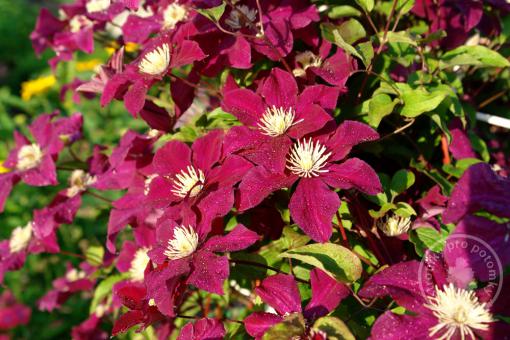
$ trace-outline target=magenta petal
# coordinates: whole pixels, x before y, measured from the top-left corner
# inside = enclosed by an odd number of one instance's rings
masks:
[[[162,147],[156,151],[153,161],[153,164],[155,169],[159,174],[164,175],[173,175],[179,172],[184,169],[191,164],[191,151],[189,147],[185,143],[178,141],[170,141]]]
[[[315,268],[310,272],[310,277],[312,292],[312,298],[305,308],[304,315],[309,320],[313,320],[325,315],[337,307],[339,303],[351,293],[348,287],[344,284],[336,280],[322,270]]]
[[[339,48],[335,54],[329,58],[324,61],[321,67],[312,67],[311,70],[323,79],[330,84],[337,86],[339,89],[344,90],[348,78],[351,74],[356,68],[356,62],[349,55]]]
[[[369,298],[380,297],[389,295],[400,305],[411,311],[418,312],[429,310],[422,305],[426,303],[426,297],[423,296],[421,288],[423,283],[426,282],[426,274],[424,270],[421,274],[423,277],[419,278],[420,271],[419,270],[420,264],[417,260],[399,263],[385,269],[372,276],[365,284],[359,292],[360,296]]]
[[[298,98],[298,107],[304,106],[310,104],[317,104],[324,108],[328,110],[332,110],[336,108],[338,100],[339,94],[339,90],[335,87],[331,87],[323,85],[312,85],[314,86],[309,86],[304,89]]]
[[[194,255],[192,265],[192,271],[188,279],[187,283],[195,286],[200,289],[213,293],[220,294],[220,295],[224,294],[223,287],[223,283],[229,274],[229,263],[227,257],[223,256],[218,256],[206,250],[202,250]]]
[[[224,135],[223,131],[218,129],[210,132],[204,136],[195,140],[192,147],[193,153],[193,164],[203,171],[207,173],[206,171],[212,168],[215,163],[218,162],[221,156],[222,148],[222,144]]]
[[[248,334],[256,338],[261,338],[267,330],[276,324],[282,321],[283,317],[275,314],[260,312],[255,312],[245,318],[244,323],[245,328]]]
[[[206,196],[202,198],[197,205],[202,216],[201,217],[198,230],[200,236],[204,236],[210,232],[211,224],[214,219],[218,217],[222,217],[228,214],[234,204],[234,194],[232,186],[225,186],[212,191],[209,191]]]
[[[248,41],[241,35],[236,35],[238,36],[232,38],[236,40],[233,45],[223,50],[226,52],[229,64],[234,68],[247,69],[251,67],[251,47]]]
[[[218,183],[218,187],[232,186],[241,180],[244,176],[253,166],[253,164],[241,157],[235,155],[231,155],[220,165],[211,170],[207,177],[207,183]]]
[[[314,240],[318,242],[327,242],[331,236],[332,232],[332,218],[340,206],[341,202],[337,194],[329,188],[321,179],[317,178],[303,179],[302,178],[298,184],[296,189],[291,198],[289,205],[290,212],[292,218],[304,232]]]
[[[387,311],[378,318],[372,328],[371,333],[372,339],[389,340],[427,339],[430,339],[429,335],[429,329],[437,324],[437,319],[428,314],[419,316],[403,315],[397,315],[390,311]]]
[[[297,102],[298,87],[293,75],[279,68],[274,68],[271,72],[262,85],[261,94],[264,98],[267,105],[271,107],[276,105],[277,109],[281,107],[286,109],[295,107]]]
[[[363,142],[376,140],[379,138],[379,134],[368,125],[358,122],[348,120],[339,125],[335,132],[326,143],[326,145],[333,153],[328,160],[333,161],[340,160],[346,157],[352,147]]]
[[[129,89],[124,96],[124,101],[126,109],[135,117],[142,109],[144,107],[145,99],[148,89],[146,85],[142,82],[135,82]]]
[[[288,20],[281,19],[283,20],[273,20],[265,25],[265,37],[268,41],[261,39],[253,43],[254,48],[260,53],[266,56],[273,61],[277,61],[289,54],[291,52],[293,45],[293,37]]]
[[[287,162],[286,158],[292,145],[292,140],[286,135],[276,137],[260,137],[267,138],[267,142],[261,143],[257,148],[244,152],[246,153],[241,154],[255,164],[263,166],[271,172],[278,173],[284,173],[286,162]]]
[[[206,57],[202,50],[197,42],[189,40],[185,40],[180,42],[176,48],[172,53],[170,65],[171,68],[174,68],[182,66],[193,63],[195,61],[201,60]]]
[[[171,265],[160,271],[154,271],[147,273],[146,272],[145,281],[147,289],[147,294],[149,298],[153,298],[159,310],[162,313],[170,317],[175,316],[175,296],[174,292],[182,277],[179,277],[189,271],[189,265],[187,259],[182,259],[173,261],[172,261]]]
[[[498,216],[503,217],[510,217],[510,183],[510,179],[498,176],[491,168],[489,164],[483,163],[479,163],[472,166],[466,170],[454,188],[446,210],[443,215],[443,223],[449,223],[456,222],[466,214],[476,212],[480,210],[485,210]]]
[[[301,299],[297,283],[292,275],[279,274],[270,276],[263,280],[261,285],[255,289],[256,294],[259,295],[264,302],[274,308],[278,314],[283,315],[295,312],[301,312]]]
[[[181,331],[177,339],[178,340],[223,340],[226,332],[222,322],[216,319],[203,318],[193,323],[189,323],[184,326]]]
[[[333,117],[330,115],[319,106],[315,104],[310,104],[299,107],[295,119],[296,121],[303,120],[289,129],[288,134],[293,138],[298,139],[308,134],[316,131],[320,129],[325,126],[327,122],[333,121]]]
[[[233,126],[227,133],[224,140],[224,152],[226,155],[243,150],[249,149],[253,149],[262,143],[264,139],[260,138],[261,136],[260,131],[255,130],[250,128],[246,126]]]
[[[275,191],[286,187],[290,187],[297,177],[294,177],[279,173],[272,173],[262,166],[258,166],[251,169],[245,176],[239,186],[239,210],[243,211],[253,207],[260,203],[265,198]]]
[[[244,125],[253,126],[257,126],[266,108],[262,100],[258,95],[247,89],[236,89],[226,93],[222,103],[223,110],[237,117]]]
[[[328,172],[324,173],[321,175],[324,181],[325,182],[332,187],[342,189],[348,189],[355,188],[369,195],[374,195],[382,191],[382,187],[377,173],[365,162],[357,158],[351,158],[340,164],[333,164],[328,167]]]
[[[44,155],[42,160],[38,167],[25,171],[20,174],[21,179],[27,184],[35,186],[57,185],[56,171],[56,167],[54,161],[50,155]]]
[[[213,236],[204,244],[203,248],[212,252],[228,252],[237,251],[245,249],[253,244],[258,241],[259,237],[256,233],[248,229],[240,223],[231,232],[224,236]]]
[[[2,213],[4,209],[6,200],[9,196],[13,186],[19,180],[17,176],[13,173],[11,172],[4,174],[0,174],[0,213]]]

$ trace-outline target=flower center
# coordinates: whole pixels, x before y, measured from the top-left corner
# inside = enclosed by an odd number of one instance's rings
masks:
[[[202,188],[205,182],[205,176],[202,170],[198,169],[198,173],[193,166],[187,166],[186,170],[181,170],[180,174],[177,174],[174,181],[174,185],[172,191],[176,196],[183,198],[189,194],[190,197],[194,197],[198,195]]]
[[[245,5],[239,5],[234,8],[231,12],[229,17],[225,21],[225,23],[235,30],[238,30],[244,27],[252,27],[257,18],[257,10],[251,9]]]
[[[172,3],[171,5],[167,6],[163,13],[163,24],[164,28],[173,29],[176,25],[178,23],[184,20],[187,16],[187,11],[185,7],[176,3]]]
[[[170,63],[170,50],[168,44],[165,43],[145,55],[139,65],[139,70],[143,73],[151,75],[159,75],[165,72],[168,67]]]
[[[72,269],[66,273],[66,276],[65,276],[68,281],[73,282],[82,279],[86,277],[86,273],[84,271],[78,270],[75,268]]]
[[[314,144],[311,138],[307,141],[305,140],[295,143],[291,151],[287,167],[291,172],[301,177],[310,178],[319,176],[320,173],[328,172],[329,171],[322,168],[327,164],[327,160],[330,156],[331,152],[326,154],[327,149],[317,141],[314,146]]]
[[[25,171],[37,167],[41,163],[43,156],[42,150],[38,144],[33,143],[29,145],[25,145],[20,148],[17,155],[17,161],[16,168],[21,171]]]
[[[69,22],[70,32],[75,33],[79,31],[83,28],[87,26],[92,25],[92,22],[84,16],[82,15],[77,15],[72,18]]]
[[[291,107],[287,111],[282,107],[277,108],[276,106],[272,106],[271,108],[267,108],[258,125],[261,129],[265,135],[268,135],[272,137],[276,137],[283,134],[292,126],[303,121],[302,119],[294,123],[295,116],[295,112]]]
[[[92,13],[99,12],[107,10],[110,6],[111,2],[110,0],[89,0],[86,5],[86,9],[88,13]]]
[[[468,336],[472,339],[477,338],[472,330],[479,330],[484,331],[488,329],[490,323],[495,321],[488,310],[485,303],[480,303],[474,292],[459,288],[457,289],[451,282],[449,285],[445,285],[442,290],[436,287],[436,296],[431,298],[428,305],[424,305],[431,310],[438,320],[438,324],[429,329],[429,336],[435,338],[434,335],[440,332],[445,332],[437,339],[452,339],[459,333],[461,338],[464,339]]]
[[[191,226],[179,226],[174,229],[173,238],[169,240],[167,248],[164,253],[170,260],[174,260],[186,257],[192,254],[197,248],[199,239],[197,234]]]
[[[130,276],[133,281],[140,282],[144,280],[144,273],[148,263],[150,259],[147,254],[148,248],[142,248],[137,250],[131,264],[129,271]]]
[[[13,230],[9,242],[9,248],[11,253],[15,253],[23,250],[27,248],[31,239],[32,235],[32,222],[30,222],[24,227],[18,227]]]
[[[297,68],[293,70],[293,75],[301,77],[306,75],[306,70],[310,67],[319,67],[321,66],[323,62],[321,58],[310,51],[306,51],[297,55],[295,59],[301,66],[301,68]]]
[[[69,178],[70,188],[69,187],[66,193],[68,197],[73,197],[79,193],[86,190],[88,187],[96,182],[96,177],[91,175],[80,169],[78,170],[74,170]]]
[[[403,217],[396,215],[391,216],[385,219],[379,219],[377,222],[377,227],[386,235],[392,237],[401,235],[405,233],[409,230],[411,223],[411,217]]]

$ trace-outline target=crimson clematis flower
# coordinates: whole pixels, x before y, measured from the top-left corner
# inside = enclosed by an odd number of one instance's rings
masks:
[[[33,144],[22,134],[15,132],[14,135],[16,146],[10,153],[3,165],[11,171],[0,175],[0,212],[2,212],[4,207],[5,201],[9,195],[13,186],[21,180],[25,183],[32,186],[44,186],[57,184],[55,161],[58,157],[59,152],[67,145],[69,145],[81,137],[81,129],[83,121],[81,114],[77,113],[67,118],[62,118],[52,121],[57,114],[56,112],[51,114],[40,115],[30,126],[31,133],[34,138]]]
[[[196,42],[188,40],[174,41],[171,35],[167,34],[163,34],[150,41],[137,60],[128,65],[122,73],[113,75],[106,85],[101,98],[101,105],[104,106],[109,103],[115,98],[123,98],[127,110],[135,117],[144,107],[146,95],[151,86],[162,79],[171,69],[190,64],[205,57],[204,53]]]
[[[156,206],[165,207],[166,218],[180,219],[184,217],[198,214],[199,223],[205,226],[209,226],[213,219],[228,214],[234,203],[234,186],[253,165],[238,155],[229,155],[224,158],[223,141],[224,133],[220,130],[214,130],[194,142],[191,148],[184,143],[177,141],[172,141],[166,144],[156,152],[153,163],[155,175],[150,182],[148,195],[148,199],[155,202]]]
[[[258,89],[257,94],[247,89],[237,89],[226,92],[222,105],[224,110],[236,116],[245,126],[233,127],[227,136],[226,144],[230,152],[239,152],[245,157],[255,163],[261,165],[274,172],[281,172],[285,169],[286,158],[293,140],[320,129],[334,119],[314,100],[316,88],[308,87],[298,97],[298,86],[292,75],[276,67]],[[322,88],[323,92],[329,95],[328,102],[336,104],[338,93],[336,89]]]
[[[379,193],[382,189],[378,176],[368,164],[357,158],[345,159],[353,146],[362,142],[378,139],[378,134],[367,125],[353,121],[344,121],[334,132],[300,140],[295,143],[287,156],[286,172],[274,173],[262,167],[256,167],[247,173],[239,186],[239,210],[244,211],[257,205],[273,191],[286,187],[291,187],[294,182],[298,181],[296,189],[292,195],[289,206],[291,216],[304,232],[314,240],[320,242],[326,242],[332,234],[332,219],[341,203],[337,193],[329,188],[348,189],[354,188],[371,195]]]
[[[510,326],[502,321],[498,321],[494,316],[502,312],[498,306],[489,304],[495,292],[492,286],[476,290],[470,290],[464,285],[460,285],[456,282],[465,282],[464,278],[459,277],[459,273],[445,265],[441,255],[427,252],[425,256],[425,270],[419,271],[420,263],[416,261],[403,262],[392,266],[372,276],[359,292],[361,296],[369,298],[378,297],[389,295],[401,306],[414,314],[399,315],[388,310],[378,318],[373,326],[371,335],[375,339],[391,340],[406,339],[447,339],[468,338],[499,339],[504,337],[508,333]],[[508,283],[503,288],[500,299],[504,299],[508,294]],[[503,314],[508,314],[508,309]]]
[[[254,232],[239,224],[229,233],[223,236],[209,236],[202,228],[198,228],[191,225],[180,225],[171,221],[166,221],[157,230],[158,242],[148,254],[152,261],[158,265],[157,269],[146,275],[146,281],[149,296],[153,298],[160,311],[169,316],[174,315],[172,298],[168,292],[168,281],[174,282],[169,286],[176,286],[175,280],[185,276],[186,283],[193,285],[200,289],[219,294],[223,294],[223,283],[229,274],[229,263],[226,256],[219,256],[214,253],[237,251],[247,248],[258,240],[258,235]]]
[[[274,325],[284,320],[284,316],[293,313],[302,313],[309,324],[316,319],[327,314],[338,306],[341,300],[348,296],[350,292],[349,288],[342,283],[337,281],[321,270],[319,269],[313,269],[310,274],[312,294],[311,300],[303,310],[301,306],[301,299],[298,287],[294,277],[290,275],[280,274],[274,275],[264,279],[261,285],[254,290],[262,299],[266,303],[275,309],[277,314],[262,312],[255,312],[248,316],[244,321],[245,326],[248,333],[257,339],[261,339],[266,331]]]

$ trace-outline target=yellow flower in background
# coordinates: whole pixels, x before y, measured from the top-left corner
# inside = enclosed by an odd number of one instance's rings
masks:
[[[0,161],[0,174],[7,173],[11,171],[12,170],[3,166],[4,161]]]
[[[137,43],[129,42],[125,44],[125,51],[131,53],[131,52],[135,52],[139,49],[139,45]]]
[[[24,82],[21,85],[21,96],[23,101],[27,101],[31,99],[34,95],[38,95],[44,93],[56,84],[56,79],[54,75],[48,75]]]
[[[76,70],[79,72],[89,71],[93,71],[97,66],[102,64],[102,61],[99,59],[93,59],[89,60],[76,62]]]

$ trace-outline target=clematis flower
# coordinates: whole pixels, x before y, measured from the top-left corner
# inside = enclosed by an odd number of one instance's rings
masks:
[[[53,289],[47,292],[38,302],[38,306],[40,310],[45,310],[50,312],[57,308],[60,308],[62,304],[66,302],[72,295],[78,292],[91,290],[94,287],[95,281],[89,277],[96,269],[86,262],[82,262],[79,269],[72,267],[69,263],[67,266],[67,270],[65,276],[57,279],[53,281]]]
[[[419,271],[420,264],[416,261],[403,262],[392,266],[372,276],[359,292],[360,296],[370,298],[390,295],[398,304],[414,314],[397,315],[391,311],[384,312],[376,321],[372,328],[371,337],[379,339],[440,339],[473,338],[496,339],[507,334],[509,327],[495,318],[495,307],[488,304],[495,292],[486,289],[470,290],[465,286],[459,286],[455,284],[457,272],[451,270],[444,264],[441,254],[433,255],[427,251],[425,259],[425,270]]]
[[[143,109],[145,102],[145,96],[152,85],[161,80],[171,69],[183,66],[194,62],[203,59],[205,56],[197,43],[189,40],[177,41],[173,41],[170,35],[161,35],[151,41],[140,55],[138,59],[126,66],[123,73],[113,75],[106,85],[101,98],[101,105],[104,106],[111,102],[114,98],[123,99],[127,110],[135,117]]]
[[[129,273],[130,280],[136,282],[143,282],[144,278],[145,271],[149,263],[150,259],[148,255],[149,247],[139,247],[135,242],[127,241],[123,243],[122,250],[117,258],[116,267],[121,272],[125,272]]]
[[[193,323],[190,322],[183,327],[177,339],[178,340],[219,340],[224,339],[226,332],[222,322],[216,319],[206,318],[202,318]]]
[[[169,316],[174,315],[173,302],[169,298],[166,288],[169,280],[174,281],[180,277],[185,277],[185,282],[203,290],[218,294],[223,294],[223,283],[229,274],[229,263],[227,257],[216,255],[217,252],[228,252],[237,251],[247,248],[258,240],[258,235],[240,224],[235,227],[231,232],[226,235],[209,236],[204,230],[191,225],[179,225],[173,221],[168,221],[158,227],[157,234],[158,242],[149,253],[151,260],[159,267],[154,271],[148,274],[147,284],[149,296],[153,298],[160,311]]]
[[[153,300],[150,300],[146,297],[147,293],[146,289],[143,285],[124,283],[114,287],[114,296],[121,301],[123,305],[130,309],[129,311],[121,315],[115,322],[112,331],[112,336],[115,336],[126,331],[132,327],[140,324],[139,331],[141,331],[153,324],[160,322],[163,323],[159,327],[164,328],[166,323],[170,323],[174,320],[168,320],[163,314],[159,312],[157,307],[154,305]],[[166,334],[166,337],[162,336],[161,338],[168,338],[169,334]]]
[[[177,141],[168,142],[155,153],[153,164],[156,176],[151,179],[147,198],[157,206],[165,209],[166,218],[179,219],[186,215],[188,216],[198,214],[200,225],[209,226],[212,220],[218,217],[226,215],[232,207],[234,202],[234,186],[251,167],[251,163],[236,155],[228,155],[224,158],[223,143],[224,132],[220,130],[213,130],[206,135],[196,140],[191,148],[184,143]]]
[[[483,163],[478,163],[468,168],[464,173],[453,189],[447,208],[442,217],[444,223],[450,223],[458,221],[467,214],[472,214],[481,210],[484,210],[497,216],[504,217],[510,217],[510,212],[508,208],[510,204],[510,179],[499,176],[491,169],[490,165]]]
[[[257,205],[272,192],[282,188],[291,187],[294,182],[299,181],[290,201],[289,207],[292,218],[306,234],[316,241],[325,242],[329,239],[332,233],[332,219],[341,204],[338,194],[330,188],[347,189],[354,188],[370,195],[378,194],[382,189],[378,176],[368,164],[357,158],[345,159],[353,146],[362,142],[378,139],[378,133],[366,125],[355,121],[345,121],[332,133],[302,139],[295,142],[287,156],[287,163],[285,172],[279,173],[271,172],[263,167],[257,167],[249,171],[244,177],[239,187],[239,210],[244,211]]]
[[[278,323],[284,320],[284,316],[293,313],[303,313],[307,323],[310,324],[319,317],[326,315],[332,310],[336,308],[342,299],[351,294],[349,288],[342,283],[337,281],[321,270],[316,268],[311,271],[310,275],[312,294],[311,300],[303,310],[301,306],[301,299],[298,287],[294,277],[290,275],[280,274],[274,275],[264,279],[261,285],[255,289],[256,294],[260,296],[264,302],[273,308],[277,314],[264,312],[255,312],[248,316],[244,321],[246,332],[257,339],[261,339],[266,331]]]
[[[350,74],[357,69],[357,61],[351,57],[342,49],[338,47],[334,53],[330,56],[332,44],[324,40],[319,49],[318,54],[316,54],[309,50],[296,54],[295,59],[296,66],[293,70],[294,77],[302,77],[309,80],[313,80],[315,77],[310,77],[310,73],[323,79],[330,84],[339,87],[340,91],[345,93],[346,89],[345,85]]]
[[[62,118],[52,121],[57,114],[56,112],[51,114],[40,115],[30,126],[31,133],[34,138],[33,142],[29,141],[26,137],[16,131],[14,135],[16,146],[9,154],[3,165],[9,172],[0,174],[0,212],[2,212],[4,207],[5,201],[9,195],[13,186],[21,180],[25,183],[32,186],[44,186],[57,184],[55,162],[58,157],[59,152],[67,145],[69,145],[81,137],[81,127],[83,122],[81,114],[75,114],[68,118]]]
[[[256,164],[263,166],[272,172],[281,172],[285,169],[286,158],[293,141],[305,135],[318,130],[334,120],[314,99],[314,88],[307,88],[298,97],[298,89],[296,81],[292,75],[276,67],[258,89],[258,94],[246,89],[237,89],[226,92],[222,105],[224,110],[236,116],[245,126],[231,128],[225,142],[230,152],[237,152]],[[337,90],[324,88],[324,91],[331,91],[330,100],[336,104]]]
[[[13,294],[8,290],[4,290],[0,296],[0,330],[5,331],[16,327],[22,325],[26,325],[30,321],[31,315],[31,309],[23,304],[17,301]]]

